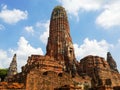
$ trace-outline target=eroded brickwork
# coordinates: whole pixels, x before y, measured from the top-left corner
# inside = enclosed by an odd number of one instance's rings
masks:
[[[7,79],[11,78],[13,78],[11,77],[17,74],[17,60],[16,62],[17,58],[16,60],[16,54],[14,54],[13,58],[8,69],[8,71],[7,75],[5,79],[5,81],[10,81]]]
[[[92,81],[93,87],[100,86],[104,86],[106,85],[114,87],[115,86],[120,86],[120,74],[117,72],[113,70],[111,70],[109,63],[103,58],[98,56],[94,56],[90,55],[92,56],[88,56],[84,58],[80,61],[79,74],[83,74],[82,73],[89,75],[92,79]]]
[[[16,55],[15,53],[11,62],[10,65],[8,72],[8,76],[11,76],[17,74],[17,60],[16,62],[17,58],[16,60]]]
[[[117,65],[110,52],[108,52],[107,55],[107,61],[111,69],[111,70],[116,71],[118,72],[117,67]]]
[[[82,89],[84,82],[87,82],[85,83],[89,85],[91,84],[90,79],[91,78],[87,77],[83,79],[82,77],[78,76],[77,76],[74,78],[72,78],[70,74],[64,72],[62,73],[57,73],[52,71],[48,71],[44,72],[39,71],[39,69],[35,69],[35,70],[30,71],[30,73],[28,73],[27,78],[27,82],[26,89],[29,90],[39,90],[37,89],[42,90],[54,90],[63,86],[68,85],[69,87],[69,85],[75,88],[76,90],[78,87],[81,88],[80,90]]]
[[[64,8],[60,6],[56,6],[53,10],[51,17],[50,23],[50,27],[48,41],[46,49],[46,55],[32,55],[28,57],[27,63],[26,65],[22,67],[22,72],[19,73],[8,78],[8,81],[12,83],[17,81],[19,85],[23,84],[22,88],[26,88],[26,90],[87,90],[91,88],[94,90],[113,90],[113,88],[118,88],[114,90],[119,89],[120,85],[120,75],[117,69],[117,66],[115,61],[112,57],[110,53],[107,54],[107,61],[103,58],[98,56],[94,56],[90,55],[80,60],[80,62],[75,59],[74,50],[72,40],[70,34],[70,30],[66,12]],[[15,57],[14,55],[13,61],[15,62],[16,55]],[[16,71],[16,66],[14,68]]]
[[[50,33],[49,35],[47,47],[47,51],[46,55],[51,56],[52,56],[57,60],[61,61],[62,60],[64,61],[66,70],[69,72],[71,71],[72,73],[72,69],[74,65],[75,67],[75,58],[73,45],[72,40],[70,35],[70,31],[69,24],[67,19],[67,15],[65,9],[63,7],[59,6],[58,6],[54,8],[51,16],[50,25],[50,29],[49,33]]]

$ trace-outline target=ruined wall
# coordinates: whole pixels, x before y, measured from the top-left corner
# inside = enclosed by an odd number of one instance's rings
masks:
[[[110,66],[109,65],[105,59],[101,57],[97,56],[88,56],[84,58],[80,61],[79,70],[79,74],[83,74],[82,73],[89,75],[91,77],[92,77],[93,86],[109,85],[112,86],[120,86],[120,74],[116,71],[111,70]]]
[[[90,84],[90,78],[88,77],[84,78],[84,79],[78,76],[74,77],[76,78],[70,78],[72,77],[68,74],[63,72],[64,73],[58,73],[51,71],[42,72],[37,69],[35,69],[31,71],[30,72],[27,76],[26,89],[27,90],[53,90],[59,88],[63,86],[69,85],[73,87],[74,88],[78,87],[79,85],[79,88],[83,86],[81,85],[84,85],[84,83]]]
[[[28,74],[27,79],[26,90],[39,90],[37,89],[42,90],[54,90],[55,87],[59,87],[63,85],[69,84],[73,81],[71,81],[69,76],[62,75],[62,72],[61,75],[54,72],[48,72],[50,71],[43,72],[39,72],[39,70],[35,70],[33,71],[32,71]]]

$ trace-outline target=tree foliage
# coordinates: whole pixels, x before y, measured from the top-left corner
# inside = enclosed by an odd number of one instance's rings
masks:
[[[0,76],[2,82],[7,75],[8,69],[0,69]]]

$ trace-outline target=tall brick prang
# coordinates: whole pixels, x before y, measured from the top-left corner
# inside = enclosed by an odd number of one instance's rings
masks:
[[[65,64],[67,70],[69,71],[70,68],[71,70],[74,65],[75,60],[75,56],[74,51],[72,40],[70,34],[70,30],[68,21],[66,12],[64,8],[60,6],[56,6],[53,10],[51,17],[50,24],[49,39],[48,37],[47,51],[46,55],[54,57],[55,59],[62,62],[62,60]]]

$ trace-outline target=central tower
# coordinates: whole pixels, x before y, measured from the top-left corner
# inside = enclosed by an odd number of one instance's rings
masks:
[[[70,30],[68,21],[66,12],[64,8],[60,6],[56,6],[53,10],[51,17],[50,24],[50,28],[48,41],[47,48],[47,55],[52,56],[58,60],[60,59],[64,59],[69,60],[71,61],[75,59],[74,50],[72,40],[70,34]]]
[[[65,64],[66,69],[68,69],[67,71],[72,71],[69,69],[74,69],[73,68],[75,61],[75,57],[73,45],[72,40],[70,34],[70,30],[67,16],[66,12],[64,8],[60,6],[56,6],[53,10],[51,17],[50,24],[49,36],[48,38],[47,51],[46,55],[53,57],[57,60],[61,62],[63,61]]]

